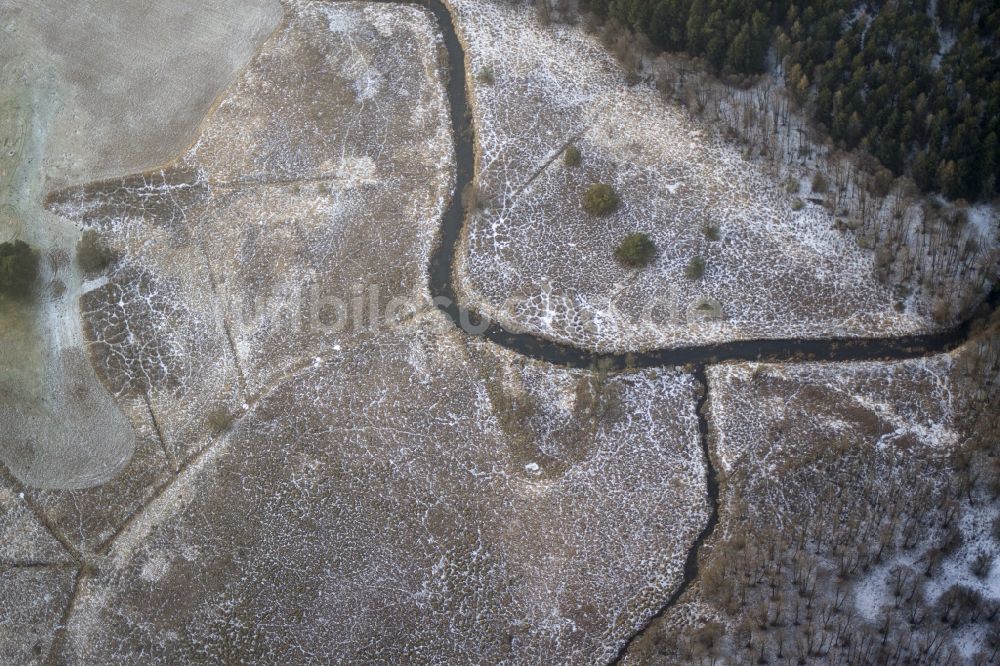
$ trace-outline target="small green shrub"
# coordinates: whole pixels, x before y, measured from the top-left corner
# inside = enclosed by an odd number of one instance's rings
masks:
[[[575,167],[580,165],[582,161],[582,156],[580,150],[574,145],[568,145],[564,152],[564,162],[567,167]]]
[[[787,192],[794,194],[800,192],[800,180],[794,177],[789,176],[786,181],[785,187]]]
[[[38,277],[40,261],[39,253],[24,241],[17,240],[0,244],[0,293],[15,298],[25,298],[30,295],[32,289]]]
[[[590,186],[584,194],[583,205],[585,210],[589,213],[596,216],[603,216],[608,215],[616,210],[620,203],[619,197],[613,188],[609,185],[602,183],[595,183]]]
[[[715,224],[710,223],[703,226],[703,232],[706,239],[710,241],[718,241],[720,238],[720,230],[719,226]]]
[[[492,67],[485,67],[478,71],[476,78],[479,82],[485,85],[493,85],[495,82],[495,75]]]
[[[651,238],[646,233],[633,233],[624,238],[614,251],[614,255],[617,261],[626,267],[635,268],[643,267],[649,264],[655,256],[656,248]]]
[[[796,197],[793,201],[791,206],[793,211],[801,211],[805,205],[804,201],[800,198]]]
[[[76,248],[76,257],[77,263],[84,272],[89,274],[98,273],[112,263],[116,258],[115,254],[100,237],[96,230],[90,229],[84,232]]]
[[[704,275],[705,269],[705,262],[703,258],[699,256],[694,256],[688,263],[685,269],[685,275],[688,279],[693,280],[699,279]]]

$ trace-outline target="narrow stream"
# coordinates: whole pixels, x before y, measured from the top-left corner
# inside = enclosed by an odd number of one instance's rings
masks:
[[[683,570],[683,578],[681,583],[652,616],[645,620],[639,629],[632,633],[620,647],[610,664],[621,663],[633,642],[656,620],[677,603],[693,582],[697,579],[699,571],[698,559],[701,547],[712,534],[718,522],[719,514],[719,483],[717,473],[711,458],[708,442],[709,425],[705,410],[709,395],[709,386],[704,365],[699,365],[693,371],[694,378],[703,386],[703,392],[696,405],[701,447],[706,466],[706,483],[709,506],[709,518],[686,554]]]
[[[492,321],[481,335],[492,342],[529,358],[570,368],[591,369],[599,360],[609,364],[612,369],[689,366],[705,390],[697,403],[700,441],[706,467],[707,500],[710,512],[707,522],[686,553],[682,582],[658,610],[622,643],[611,663],[620,663],[636,638],[676,603],[698,576],[698,560],[701,547],[712,534],[718,521],[719,484],[708,446],[708,421],[704,411],[709,389],[705,369],[706,365],[730,361],[793,362],[816,361],[838,362],[903,360],[948,352],[966,342],[972,333],[974,317],[951,329],[935,333],[886,338],[760,339],[647,350],[633,353],[601,354],[550,340],[534,334],[511,331]],[[462,330],[468,332],[470,323],[477,323],[476,316],[460,303],[453,285],[453,268],[466,215],[459,195],[475,180],[475,134],[467,95],[466,56],[449,9],[443,0],[401,0],[415,2],[429,9],[439,25],[446,49],[449,68],[447,92],[455,143],[457,172],[453,195],[443,215],[438,244],[431,256],[429,268],[429,287],[436,305]],[[995,287],[985,302],[988,309],[993,311],[1000,300],[1000,288]]]

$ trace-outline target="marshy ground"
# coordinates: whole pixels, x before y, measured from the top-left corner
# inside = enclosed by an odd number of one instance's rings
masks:
[[[94,25],[109,8],[94,2],[73,22],[58,8],[3,9],[0,17],[19,31],[3,84],[25,79],[29,54],[46,53],[51,79],[4,114],[4,146],[27,146],[3,164],[9,227],[44,250],[37,304],[0,311],[0,661],[38,663],[226,661],[607,662],[629,644],[628,660],[690,659],[690,645],[668,639],[710,624],[734,628],[744,620],[717,574],[737,537],[760,549],[830,488],[822,476],[834,472],[862,498],[887,477],[910,483],[909,493],[942,489],[952,453],[971,439],[996,387],[969,379],[964,357],[993,358],[980,340],[952,354],[890,364],[731,365],[614,372],[547,365],[461,332],[431,302],[427,268],[455,182],[456,160],[446,95],[445,45],[431,12],[412,4],[291,0],[278,4],[183,3],[145,15],[123,14],[119,27]],[[552,338],[599,350],[761,336],[897,333],[929,328],[920,308],[899,313],[885,290],[864,276],[872,258],[856,247],[843,252],[820,210],[797,212],[764,172],[745,171],[734,152],[626,82],[593,39],[567,28],[552,37],[497,3],[450,3],[470,63],[481,210],[470,217],[454,277],[471,304]],[[700,577],[677,604],[644,630],[683,581],[685,560],[712,513],[697,407],[706,400],[709,454],[721,478],[718,531],[707,540]],[[530,305],[576,293],[574,307],[598,303],[611,288],[621,312],[595,328],[577,327],[541,311],[496,309],[507,293],[527,294]],[[661,251],[648,273],[628,273],[612,261],[613,239],[649,225]],[[624,204],[615,218],[589,219],[576,204],[586,183],[618,178]],[[863,626],[876,625],[887,598],[879,564],[849,588]],[[106,267],[84,272],[73,257],[83,228],[96,232],[110,253]],[[706,278],[691,287],[682,270],[696,251],[707,257]],[[977,497],[968,532],[997,512],[986,492]],[[902,527],[885,556],[915,559]],[[674,316],[709,298],[725,316]],[[78,63],[64,55],[89,30],[97,35]],[[719,219],[719,239],[703,231],[703,202]],[[583,153],[580,166],[566,165],[560,149],[571,140]],[[645,308],[652,292],[676,295],[663,311]],[[807,511],[809,531],[838,521]],[[641,141],[637,130],[650,122],[660,143]],[[565,62],[538,56],[558,47],[571,56]],[[984,641],[985,630],[965,627],[966,642]],[[1000,597],[989,577],[981,594]]]

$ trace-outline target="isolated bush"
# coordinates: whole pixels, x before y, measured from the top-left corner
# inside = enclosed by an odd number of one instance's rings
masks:
[[[495,76],[492,67],[485,67],[478,71],[476,78],[479,82],[486,85],[493,85],[495,82]]]
[[[624,238],[615,250],[614,255],[617,261],[626,267],[637,268],[647,266],[656,254],[655,245],[650,237],[644,233],[633,233]]]
[[[22,240],[0,243],[0,293],[15,298],[24,298],[30,295],[33,286],[38,277],[39,267],[39,253]]]
[[[584,195],[583,204],[585,210],[589,213],[596,216],[604,216],[609,214],[616,210],[620,202],[618,195],[611,186],[603,183],[595,183],[588,188]]]
[[[693,312],[703,318],[708,319],[721,319],[725,316],[723,307],[721,302],[708,296],[702,296],[694,305]]]
[[[76,259],[79,266],[84,272],[90,274],[100,272],[115,260],[115,254],[110,248],[100,237],[96,230],[91,229],[84,232],[76,248]]]
[[[694,256],[688,263],[685,269],[685,275],[688,279],[693,280],[699,279],[704,275],[705,269],[705,262],[703,258],[699,256]]]
[[[710,241],[715,241],[719,240],[720,236],[720,230],[719,226],[715,224],[710,223],[703,226],[703,232],[706,239]]]
[[[796,197],[793,201],[791,206],[793,211],[800,211],[805,207],[804,201],[800,198]]]
[[[569,145],[564,152],[564,162],[566,166],[573,167],[579,166],[582,161],[582,156],[580,150],[574,145]]]

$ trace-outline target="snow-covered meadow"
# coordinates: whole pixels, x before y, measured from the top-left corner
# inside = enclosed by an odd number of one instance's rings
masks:
[[[702,389],[688,367],[610,373],[549,367],[463,333],[428,303],[427,266],[455,172],[440,37],[429,13],[415,5],[287,0],[284,20],[198,129],[193,145],[164,168],[56,192],[49,209],[106,237],[118,257],[108,271],[83,283],[82,324],[98,374],[132,421],[136,451],[116,478],[98,487],[67,491],[27,487],[0,468],[0,654],[0,662],[149,662],[293,661],[604,663],[678,590],[688,549],[709,522],[708,481],[696,410]],[[642,85],[631,87],[603,47],[579,27],[539,26],[523,4],[451,0],[471,64],[480,171],[477,200],[455,277],[469,303],[508,324],[585,347],[619,350],[754,337],[881,335],[926,330],[930,324],[874,280],[871,257],[836,230],[823,207],[795,203],[767,174]],[[714,557],[738,530],[761,528],[721,570],[741,566],[797,530],[813,545],[830,525],[866,548],[885,532],[886,516],[907,520],[905,505],[949,488],[943,464],[966,439],[962,392],[955,386],[955,355],[895,363],[773,365],[737,364],[708,367],[710,444],[722,482],[719,526],[699,558],[702,574],[678,608],[690,638],[724,613],[709,604]],[[956,581],[995,599],[998,564],[984,577],[969,572],[970,559],[997,546],[982,535],[996,521],[996,501],[956,513],[963,542],[942,561],[925,593],[933,603]],[[866,623],[879,620],[895,564],[914,565],[927,555],[910,540],[943,532],[918,517],[891,532],[893,560],[854,570],[853,605]],[[661,252],[651,267],[634,274],[610,258],[616,240],[636,229],[652,234]],[[597,180],[615,184],[623,206],[610,218],[590,219],[578,206],[584,187]],[[683,269],[693,255],[706,258],[706,276],[688,282]],[[561,150],[572,142],[583,154],[580,167],[564,165]],[[960,635],[981,643],[984,631]]]
[[[779,461],[807,443],[816,441],[821,433],[878,449],[916,446],[932,455],[947,457],[962,442],[961,424],[956,422],[954,389],[951,374],[954,360],[949,354],[896,362],[769,364],[726,364],[710,366],[707,371],[711,388],[709,416],[713,431],[713,445],[722,473],[747,473],[746,466],[758,467],[761,477],[776,471],[771,461]]]
[[[458,28],[467,48],[479,153],[478,212],[471,216],[456,278],[465,300],[505,324],[588,348],[614,351],[762,337],[885,336],[929,330],[931,323],[910,304],[900,302],[875,278],[873,253],[860,249],[852,236],[834,229],[834,218],[823,206],[794,198],[757,162],[744,161],[738,149],[691,120],[684,110],[664,103],[650,84],[627,85],[624,72],[595,36],[587,35],[581,26],[540,25],[527,4],[453,0]],[[632,231],[649,233],[659,250],[656,260],[642,271],[626,269],[613,260],[616,244]],[[595,181],[612,184],[621,196],[621,209],[606,218],[594,218],[581,209],[582,192]],[[684,270],[693,257],[703,257],[707,269],[701,279],[687,280]],[[560,152],[570,143],[581,149],[582,165],[566,166]],[[708,227],[718,230],[718,240],[709,239]]]
[[[80,309],[98,373],[133,420],[137,453],[111,484],[72,493],[25,488],[23,499],[14,494],[10,521],[51,581],[51,600],[68,615],[16,621],[55,640],[53,658],[73,661],[274,659],[349,655],[358,660],[599,662],[607,660],[680,583],[685,553],[707,518],[705,471],[694,405],[701,389],[690,374],[672,368],[619,375],[538,365],[462,333],[427,303],[427,263],[454,172],[437,32],[428,13],[412,5],[288,2],[285,21],[223,97],[190,150],[164,169],[55,192],[50,209],[107,237],[118,257],[109,270],[87,282]],[[367,315],[372,286],[380,299],[403,304],[395,319],[332,325],[316,307],[346,300],[351,313]],[[74,570],[74,556],[101,566]],[[27,639],[16,644],[24,656],[34,647]],[[50,552],[53,533],[67,542]],[[22,571],[23,588],[37,583]],[[25,515],[21,499],[39,512]]]
[[[407,304],[413,312],[426,299],[426,261],[453,178],[453,153],[438,57],[440,39],[431,20],[417,7],[353,3],[290,2],[283,26],[260,50],[205,123],[192,148],[163,170],[59,191],[50,198],[50,209],[78,223],[102,231],[122,257],[113,272],[83,297],[85,325],[92,333],[102,369],[116,389],[139,380],[171,441],[190,448],[213,411],[238,412],[247,399],[267,388],[269,380],[314,357],[320,349],[371,333],[382,322],[366,320],[370,297]],[[152,372],[154,383],[135,374]]]
[[[301,371],[264,397],[227,437],[188,470],[115,543],[101,572],[85,581],[68,630],[70,654],[99,661],[144,653],[157,662],[220,657],[228,643],[241,654],[283,661],[304,653],[373,661],[603,662],[680,581],[683,555],[706,518],[704,475],[693,404],[697,389],[690,375],[664,369],[606,379],[615,406],[590,420],[579,401],[596,407],[601,401],[585,397],[593,373],[520,363],[507,352],[466,340],[435,310],[402,327],[374,336]],[[498,406],[510,399],[526,406],[519,424],[512,424]]]

